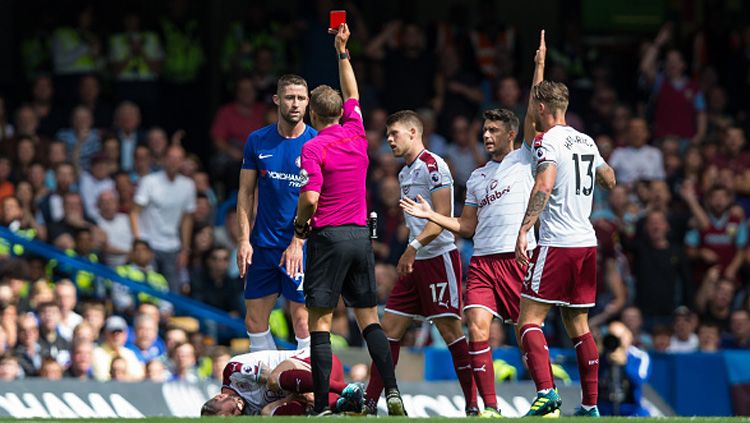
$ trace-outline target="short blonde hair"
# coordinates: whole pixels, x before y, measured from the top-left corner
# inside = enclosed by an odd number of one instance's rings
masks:
[[[533,87],[533,97],[537,102],[545,104],[548,109],[552,112],[560,111],[565,112],[569,103],[569,91],[565,84],[557,82],[548,81],[544,80]]]
[[[310,108],[318,117],[322,122],[328,124],[337,122],[341,115],[343,104],[343,100],[338,91],[327,85],[321,85],[312,90],[310,100]]]

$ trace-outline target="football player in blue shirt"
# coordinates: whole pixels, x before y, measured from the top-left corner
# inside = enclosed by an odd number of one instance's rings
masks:
[[[245,145],[238,197],[237,209],[240,231],[237,259],[240,275],[245,281],[246,316],[245,320],[250,343],[250,351],[268,350],[276,348],[269,326],[269,317],[279,295],[283,296],[289,303],[298,349],[309,346],[308,315],[302,289],[302,273],[303,247],[302,242],[290,244],[294,238],[293,220],[295,216],[301,182],[300,175],[300,156],[303,144],[318,134],[315,130],[303,122],[309,99],[307,82],[297,75],[284,75],[278,80],[277,93],[273,99],[278,108],[278,123],[269,125],[251,133]],[[291,266],[287,272],[286,265]]]

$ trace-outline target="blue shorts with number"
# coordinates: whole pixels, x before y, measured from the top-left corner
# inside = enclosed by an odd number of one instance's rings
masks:
[[[300,303],[304,303],[303,285],[304,274],[293,279],[287,275],[285,267],[279,265],[284,249],[260,248],[255,248],[252,258],[252,264],[248,267],[245,282],[245,288],[244,293],[245,299],[256,299],[265,297],[273,294],[280,295],[289,300]],[[306,258],[305,249],[303,249],[303,265]]]

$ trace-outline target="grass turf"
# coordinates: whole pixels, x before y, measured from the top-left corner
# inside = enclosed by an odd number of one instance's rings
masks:
[[[22,419],[0,418],[0,423],[11,422],[15,423],[22,422],[48,423],[59,422],[68,423],[72,422],[101,423],[127,422],[132,423],[185,423],[191,421],[206,423],[226,423],[234,421],[243,422],[254,420],[263,420],[269,422],[285,423],[290,422],[300,423],[304,421],[310,422],[310,418],[303,416],[290,417],[285,416],[281,417],[239,417],[235,418],[219,417],[206,417],[198,419],[171,417],[150,417],[139,419],[124,419],[120,418],[104,419]],[[636,419],[620,417],[603,417],[602,421],[606,423],[687,423],[703,422],[716,423],[737,423],[750,421],[747,417],[676,417],[654,418],[640,418]],[[579,417],[561,417],[563,421],[567,423],[582,422],[590,423],[592,418]],[[334,416],[330,418],[340,422],[344,420],[353,422],[362,421],[363,417]],[[411,419],[400,417],[379,417],[390,423],[406,423]],[[450,418],[432,417],[429,421],[452,422],[467,421],[462,418]],[[553,420],[536,417],[537,418],[524,418],[524,422],[543,423],[548,423]],[[366,421],[371,421],[372,417],[368,417]]]

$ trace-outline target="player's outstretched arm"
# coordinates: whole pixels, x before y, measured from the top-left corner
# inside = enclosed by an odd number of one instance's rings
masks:
[[[546,53],[545,30],[541,30],[539,47],[536,51],[534,59],[535,66],[529,96],[527,109],[524,121],[524,127],[523,140],[531,148],[534,138],[536,137],[537,133],[534,123],[532,98],[533,88],[543,80],[544,76],[544,70]]]
[[[461,216],[459,218],[451,217],[434,212],[429,204],[418,194],[416,202],[408,197],[403,198],[400,202],[401,208],[407,213],[418,218],[427,219],[445,229],[458,234],[463,237],[469,238],[473,236],[477,225],[477,218],[476,207],[468,206],[464,206]]]
[[[614,170],[607,164],[605,163],[596,168],[596,180],[599,185],[609,190],[613,189],[616,184],[616,179]]]
[[[516,259],[519,264],[523,266],[529,264],[527,234],[535,225],[541,213],[547,205],[555,182],[557,171],[557,165],[553,162],[541,162],[537,168],[537,174],[534,187],[533,187],[525,214],[524,219],[518,234],[515,252]]]
[[[347,24],[342,24],[339,28],[335,40],[335,46],[338,57],[338,66],[339,70],[340,84],[344,101],[352,98],[359,99],[358,87],[346,46],[350,35],[351,35]]]

